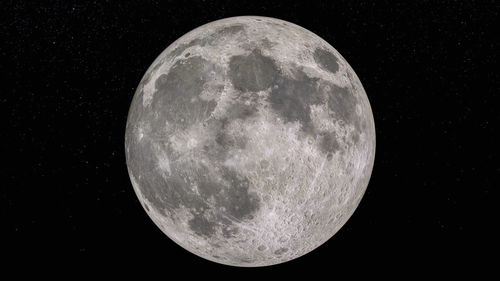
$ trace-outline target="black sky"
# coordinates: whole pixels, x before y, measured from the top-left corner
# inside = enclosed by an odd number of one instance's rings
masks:
[[[498,220],[493,218],[493,187],[498,187],[498,104],[492,101],[499,93],[498,42],[499,4],[494,1],[300,1],[52,1],[40,4],[23,1],[4,1],[0,17],[2,92],[0,102],[4,121],[2,127],[1,212],[2,252],[16,260],[37,257],[37,262],[46,261],[79,263],[105,260],[109,263],[137,262],[141,268],[163,263],[170,271],[189,266],[207,272],[281,273],[343,271],[358,275],[369,269],[399,268],[413,273],[449,268],[462,271],[493,249],[491,229]],[[194,256],[170,241],[149,219],[137,200],[128,177],[124,154],[124,134],[128,109],[136,87],[146,70],[157,56],[178,37],[206,22],[237,15],[271,16],[295,23],[324,38],[345,57],[359,77],[368,95],[374,114],[377,137],[375,166],[365,197],[348,223],[328,242],[306,256],[278,266],[251,270],[222,266]]]

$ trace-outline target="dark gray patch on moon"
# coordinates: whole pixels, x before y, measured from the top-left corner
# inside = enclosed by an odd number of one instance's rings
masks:
[[[249,218],[259,207],[260,200],[257,194],[249,192],[249,182],[247,178],[241,176],[235,171],[223,167],[222,172],[223,177],[229,185],[221,190],[224,192],[222,197],[216,199],[220,199],[219,205],[225,208],[229,216],[237,219],[238,220]]]
[[[265,48],[265,49],[269,49],[277,45],[275,42],[271,42],[269,39],[265,38],[261,41],[260,46],[261,46]]]
[[[288,250],[288,248],[280,248],[273,253],[276,255],[281,255],[287,252]]]
[[[208,237],[214,234],[215,232],[215,224],[207,219],[201,215],[195,215],[193,219],[191,219],[188,223],[191,230],[195,233],[200,236],[208,236]]]
[[[328,153],[327,154],[327,159],[328,161],[332,160],[333,156],[334,155],[330,152]]]
[[[198,98],[203,89],[203,85],[210,79],[210,72],[214,72],[220,75],[220,69],[213,64],[198,56],[193,56],[184,60],[180,60],[175,63],[167,74],[161,74],[155,82],[156,92],[151,103],[152,111],[159,114],[152,126],[154,128],[160,128],[164,126],[166,121],[181,128],[186,128],[193,124],[198,123],[206,119],[214,109],[216,105],[216,101],[206,101]]]
[[[229,141],[226,141],[225,138],[230,138],[230,136],[225,136],[228,134],[226,128],[229,122],[227,118],[223,118],[219,120],[217,119],[209,119],[204,125],[207,131],[214,132],[215,137],[203,145],[202,153],[211,161],[215,163],[219,163],[224,162],[227,158],[229,149],[228,145],[233,144]],[[242,142],[246,143],[246,140],[242,140]],[[227,146],[223,146],[224,143]]]
[[[360,117],[356,116],[356,106],[358,102],[357,97],[349,89],[332,84],[328,93],[328,106],[331,111],[336,119],[341,120],[346,124],[353,125],[358,131],[360,128]]]
[[[316,62],[320,65],[320,67],[332,73],[334,73],[338,71],[339,70],[339,66],[337,57],[332,53],[326,50],[320,48],[316,48],[314,52],[313,57]]]
[[[334,153],[339,150],[340,146],[337,139],[335,132],[324,132],[326,133],[321,133],[322,137],[320,144],[320,148],[322,152],[328,154],[329,152]]]
[[[249,117],[252,113],[245,112],[245,110],[240,111],[237,106],[232,107],[233,108],[238,110],[235,112],[231,111],[227,113],[226,117],[221,118],[223,119],[211,121],[211,123],[218,125],[211,127],[214,128],[215,136],[215,142],[218,147],[214,149],[221,153],[217,154],[219,155],[210,154],[211,159],[214,161],[224,161],[226,158],[226,153],[229,149],[234,148],[244,149],[249,139],[242,135],[236,135],[232,134],[227,131],[227,126],[231,120],[241,118],[243,119]],[[207,151],[209,148],[207,146]]]
[[[142,194],[151,204],[151,206],[165,213],[166,205],[175,208],[179,207],[180,200],[182,196],[177,189],[175,185],[180,185],[184,182],[177,177],[171,177],[168,182],[163,178],[162,173],[158,172],[157,157],[158,152],[152,141],[148,138],[144,138],[139,141],[134,137],[127,136],[127,142],[130,143],[128,153],[128,165],[135,179]],[[141,116],[150,117],[147,113],[142,113],[142,106],[134,108],[143,114],[139,114],[135,111],[128,116],[137,118]]]
[[[252,105],[248,105],[242,102],[237,102],[233,104],[227,109],[226,114],[227,118],[231,120],[234,119],[246,119],[250,117],[255,114],[258,110],[256,106]]]
[[[216,134],[215,141],[215,142],[223,148],[226,149],[235,148],[244,149],[246,145],[248,140],[246,138],[229,134],[224,131],[220,131]]]
[[[192,212],[194,218],[189,221],[190,228],[196,233],[203,236],[210,236],[214,234],[217,227],[222,227],[223,234],[228,237],[238,233],[238,229],[232,224],[232,219],[239,221],[249,218],[259,207],[260,199],[256,194],[249,192],[249,180],[241,176],[235,171],[225,168],[221,170],[222,182],[207,175],[207,170],[204,168],[190,175],[193,179],[193,183],[198,185],[199,195],[188,192],[185,193],[185,197],[183,201],[183,206],[190,208],[194,208],[199,212]],[[208,219],[204,212],[211,208],[205,202],[202,198],[213,198],[213,208],[214,214]]]
[[[360,139],[360,135],[358,134],[361,134],[357,131],[353,131],[355,132],[351,133],[351,141],[355,144],[357,144],[358,143]]]
[[[242,257],[238,259],[240,263],[248,263],[246,264],[254,262],[254,260],[249,258]]]
[[[260,91],[268,89],[272,84],[277,72],[277,67],[272,59],[263,55],[259,49],[255,49],[248,55],[240,55],[231,57],[229,64],[230,71],[229,72],[229,77],[233,85],[237,90],[244,91]]]
[[[320,104],[324,102],[324,95],[319,90],[317,86],[319,78],[312,78],[306,75],[302,70],[298,69],[292,78],[280,74],[275,81],[276,86],[271,91],[269,97],[269,101],[273,110],[279,114],[283,118],[285,122],[295,122],[297,121],[301,123],[301,129],[307,134],[314,135],[315,130],[310,117],[310,106],[314,104]]]

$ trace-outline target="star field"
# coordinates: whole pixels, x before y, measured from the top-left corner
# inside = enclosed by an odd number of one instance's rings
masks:
[[[109,257],[115,260],[162,255],[173,267],[186,263],[205,268],[213,265],[191,255],[165,238],[142,211],[128,178],[124,154],[125,123],[132,96],[143,74],[157,55],[176,39],[197,26],[221,18],[240,15],[257,15],[274,17],[293,22],[310,30],[326,40],[346,58],[361,80],[371,104],[375,121],[377,144],[374,169],[365,196],[351,219],[331,240],[314,252],[282,266],[288,270],[306,265],[334,263],[345,268],[354,266],[346,261],[363,257],[356,262],[364,266],[377,261],[382,251],[388,263],[415,269],[419,256],[427,256],[420,268],[442,267],[445,260],[455,264],[468,259],[463,252],[471,250],[479,256],[485,251],[491,223],[493,188],[498,186],[498,138],[496,134],[500,117],[493,99],[498,93],[500,79],[497,69],[499,44],[495,28],[498,24],[499,6],[495,1],[417,1],[412,3],[387,1],[101,1],[90,2],[52,1],[43,4],[24,1],[5,1],[0,19],[1,61],[0,68],[4,84],[0,100],[4,121],[2,128],[3,183],[0,195],[2,234],[8,242],[5,250],[11,257],[50,253],[61,260],[90,259]]]

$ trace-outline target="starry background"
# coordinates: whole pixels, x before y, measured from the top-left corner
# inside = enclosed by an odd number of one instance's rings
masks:
[[[105,260],[107,264],[132,262],[142,269],[159,264],[172,271],[189,266],[211,274],[215,272],[278,273],[345,271],[356,277],[365,269],[406,269],[411,273],[453,267],[460,271],[492,250],[490,242],[493,209],[492,188],[498,185],[499,168],[496,133],[500,114],[493,100],[499,89],[498,58],[498,34],[494,32],[499,16],[500,4],[490,1],[234,1],[51,1],[39,4],[22,1],[4,1],[0,19],[2,89],[0,99],[2,117],[1,222],[1,255],[10,255],[8,260],[82,264]],[[371,102],[377,131],[377,153],[372,178],[361,204],[346,225],[327,243],[303,257],[281,265],[251,270],[219,265],[194,256],[170,241],[149,219],[137,200],[128,177],[124,153],[124,135],[128,108],[139,81],[156,56],[178,37],[207,22],[236,15],[259,15],[280,18],[300,25],[324,38],[344,56],[359,76]]]

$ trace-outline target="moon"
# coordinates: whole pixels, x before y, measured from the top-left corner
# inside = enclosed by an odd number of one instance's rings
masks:
[[[132,185],[147,214],[168,237],[190,252],[208,260],[227,265],[247,267],[266,266],[286,262],[310,252],[332,237],[346,222],[359,204],[367,187],[373,166],[375,153],[375,126],[369,101],[359,79],[347,62],[331,45],[313,33],[293,23],[267,17],[244,16],[223,19],[206,24],[189,32],[170,45],[153,63],[142,78],[131,103],[126,126],[125,139],[126,162]]]

